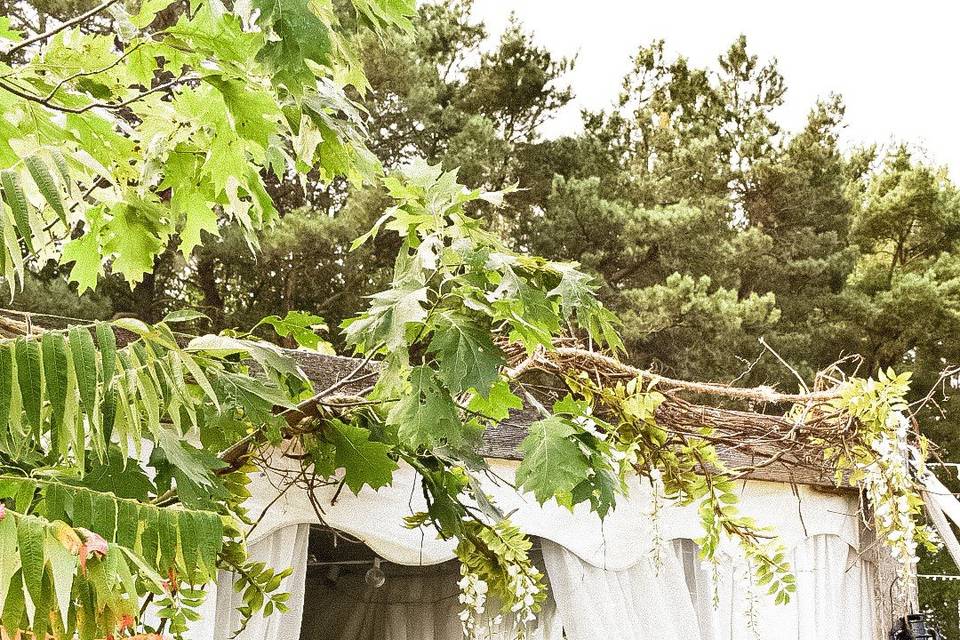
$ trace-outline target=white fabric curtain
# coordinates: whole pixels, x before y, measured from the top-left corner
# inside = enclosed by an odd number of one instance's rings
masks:
[[[715,586],[713,566],[698,560],[696,545],[690,540],[674,540],[674,548],[684,566],[686,581],[696,608],[703,640],[751,640],[758,637],[792,640],[873,640],[875,613],[873,598],[874,566],[861,558],[845,540],[833,535],[815,535],[801,542],[793,549],[791,569],[797,580],[797,590],[787,605],[776,605],[763,588],[749,589],[751,577],[746,566],[724,556],[716,570],[717,581]]]
[[[365,583],[362,572],[342,576],[334,580],[326,578],[316,584],[308,584],[306,590],[308,600],[304,611],[303,640],[462,640],[458,581],[460,572],[453,564],[442,567],[430,567],[418,570],[411,568],[406,576],[400,567],[390,567],[385,585],[375,589]],[[496,621],[498,608],[495,602],[487,601],[487,617],[482,622],[479,637],[485,640],[513,640],[516,634],[512,616],[501,616],[502,620]],[[552,601],[547,603],[539,621],[531,624],[527,637],[533,640],[561,640],[560,629],[554,624]]]
[[[699,627],[700,637],[704,640],[712,640],[716,637],[714,629],[714,594],[712,572],[703,563],[699,556],[699,548],[692,539],[677,539],[672,542],[673,550],[680,562],[683,572],[685,582],[689,591]]]
[[[557,614],[568,640],[688,640],[700,638],[696,617],[680,563],[671,553],[664,553],[659,568],[653,558],[646,558],[629,568],[613,571],[599,568],[587,563],[560,545],[543,540],[544,561],[557,609]]]
[[[282,528],[249,546],[248,551],[251,560],[263,562],[278,572],[293,566],[293,573],[284,580],[278,591],[289,593],[288,611],[284,613],[277,612],[266,618],[255,616],[237,640],[299,640],[304,604],[304,594],[310,525],[302,524]],[[233,590],[233,575],[228,572],[219,572],[217,585],[210,588],[199,619],[187,636],[193,640],[229,640],[240,627],[241,617],[237,610],[242,604],[242,595]]]
[[[798,546],[794,553],[794,569],[797,579],[797,599],[798,637],[803,640],[870,640],[873,636],[874,617],[872,564],[859,559],[856,551],[835,536],[820,535],[809,538]]]

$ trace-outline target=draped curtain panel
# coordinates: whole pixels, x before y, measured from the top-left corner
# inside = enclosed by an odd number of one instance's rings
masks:
[[[362,574],[357,573],[306,585],[307,600],[303,622],[303,640],[462,640],[458,581],[460,572],[445,568],[414,572],[409,575],[396,575],[397,568],[390,572],[383,586],[375,589],[365,583]],[[487,601],[487,616],[481,623],[479,637],[484,640],[512,640],[516,636],[513,616],[499,616],[496,602]],[[553,602],[548,600],[538,621],[529,625],[527,637],[533,640],[562,640],[561,631],[556,623]]]
[[[816,535],[803,540],[794,548],[791,568],[797,580],[797,590],[788,605],[775,605],[763,587],[749,589],[751,578],[747,567],[725,557],[717,568],[715,584],[713,568],[698,559],[696,545],[690,540],[674,540],[674,549],[684,568],[685,579],[697,612],[702,640],[749,640],[757,637],[790,640],[873,640],[876,614],[873,599],[874,565],[860,558],[856,550],[837,535]]]
[[[653,558],[645,558],[627,569],[609,570],[593,566],[560,545],[543,540],[543,557],[559,618],[568,640],[689,640],[701,637],[696,616],[680,562],[673,554],[663,553],[659,567]]]
[[[263,562],[278,572],[293,566],[293,573],[282,582],[279,591],[289,593],[288,611],[284,613],[277,612],[266,618],[259,615],[250,620],[245,630],[238,636],[237,640],[299,640],[304,606],[305,584],[310,527],[307,523],[280,528],[264,538],[249,546],[248,551],[251,560]],[[192,640],[230,640],[241,626],[241,618],[236,608],[243,605],[242,595],[233,589],[233,573],[220,571],[216,586],[210,588],[199,619],[187,636]]]

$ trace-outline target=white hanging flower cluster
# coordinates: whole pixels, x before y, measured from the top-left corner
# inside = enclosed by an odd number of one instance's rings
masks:
[[[472,640],[480,636],[488,601],[494,602],[497,615],[493,619],[493,625],[500,625],[505,617],[514,627],[517,640],[525,639],[527,627],[535,620],[546,594],[541,575],[531,560],[529,554],[532,544],[520,530],[504,518],[490,526],[477,521],[464,522],[465,531],[456,552],[461,562],[460,603],[463,608],[460,614],[465,639]],[[500,616],[500,612],[511,615]]]
[[[459,616],[462,625],[464,637],[468,640],[473,640],[477,637],[478,625],[484,614],[487,597],[488,585],[480,576],[470,571],[466,564],[461,564],[461,571],[462,577],[458,583],[460,590],[459,601],[462,606]]]
[[[860,466],[864,474],[861,484],[874,508],[874,516],[878,529],[878,534],[883,536],[892,556],[900,562],[902,577],[910,577],[918,560],[917,553],[917,527],[910,499],[913,485],[910,468],[911,446],[908,442],[909,420],[901,411],[892,411],[887,415],[883,430],[869,443],[876,456],[875,462]]]
[[[857,431],[862,443],[835,450],[832,456],[839,474],[850,470],[850,483],[862,487],[873,510],[876,535],[890,550],[891,555],[899,562],[901,579],[910,579],[914,574],[918,560],[917,549],[920,544],[934,546],[938,540],[933,531],[922,522],[923,502],[917,476],[924,473],[924,443],[921,437],[919,446],[911,443],[909,408],[904,398],[909,388],[909,374],[896,375],[893,371],[880,372],[877,379],[854,380],[834,404],[857,420]]]
[[[508,585],[514,595],[514,603],[511,608],[511,612],[515,614],[518,628],[518,638],[523,635],[522,631],[526,624],[536,620],[536,607],[541,589],[539,582],[539,573],[531,566],[522,566],[518,564],[511,564],[506,568],[509,578]]]
[[[513,604],[510,609],[513,616],[516,640],[523,640],[526,636],[526,630],[530,623],[535,622],[541,587],[539,581],[539,574],[535,571],[517,564],[507,565],[508,587],[512,592]],[[460,590],[459,601],[462,606],[459,616],[465,640],[475,640],[480,637],[487,606],[489,584],[477,574],[471,571],[465,564],[461,564],[461,578],[458,584]],[[504,617],[498,614],[492,620],[493,625],[501,625]]]

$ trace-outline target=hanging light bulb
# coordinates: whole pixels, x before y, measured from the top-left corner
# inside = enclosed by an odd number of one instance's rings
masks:
[[[374,588],[380,588],[385,583],[386,577],[380,566],[381,562],[381,558],[374,558],[373,565],[366,573],[364,579],[368,585]]]

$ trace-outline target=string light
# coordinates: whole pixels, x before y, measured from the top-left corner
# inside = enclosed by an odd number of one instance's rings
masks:
[[[386,577],[380,566],[381,562],[381,558],[374,558],[373,565],[366,573],[364,579],[367,584],[374,588],[380,588],[385,583]]]

